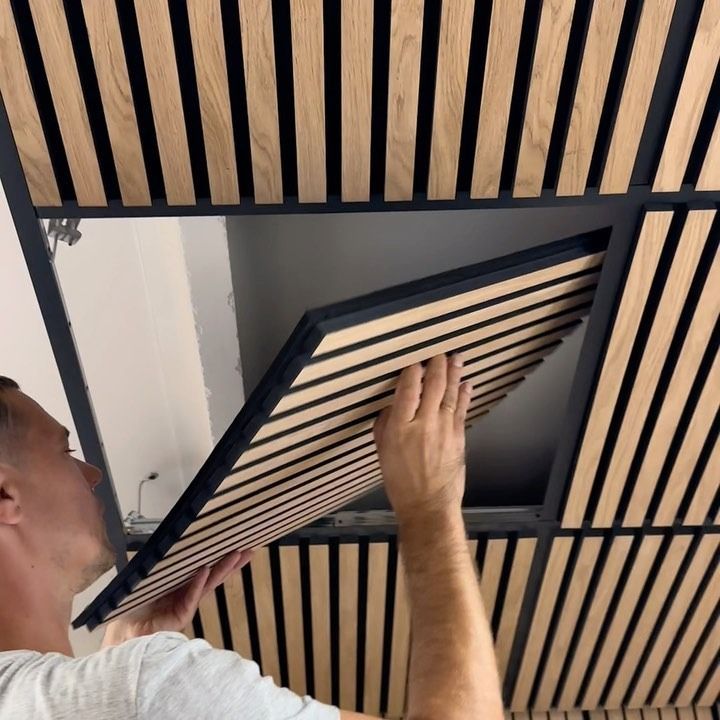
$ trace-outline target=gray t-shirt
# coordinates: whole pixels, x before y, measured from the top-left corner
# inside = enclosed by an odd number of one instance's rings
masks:
[[[229,651],[213,649],[205,640],[188,640],[182,633],[163,632],[135,639],[81,658],[73,658],[57,653],[44,654],[32,651],[0,652],[0,720],[171,720],[193,719],[226,720],[339,720],[339,708],[322,704],[307,696],[301,697],[287,689],[276,686],[271,677],[261,677],[258,664]]]

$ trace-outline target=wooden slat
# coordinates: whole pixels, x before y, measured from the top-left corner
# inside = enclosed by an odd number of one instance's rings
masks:
[[[686,220],[671,267],[666,279],[650,332],[647,338],[629,399],[627,403],[608,469],[605,474],[602,488],[593,519],[593,527],[610,527],[614,520],[652,399],[656,391],[661,372],[702,253],[715,215],[715,210],[698,210],[690,212]],[[644,514],[634,520],[642,522]]]
[[[202,624],[204,639],[215,648],[223,650],[224,646],[217,603],[215,593],[212,592],[201,599],[198,608],[199,613]]]
[[[544,0],[542,7],[533,60],[533,67],[526,105],[513,193],[514,197],[538,197],[541,192],[560,85],[575,4],[575,0]]]
[[[579,705],[586,710],[598,706],[603,688],[608,678],[608,670],[614,663],[621,643],[640,598],[641,593],[662,543],[661,536],[647,536],[642,539],[641,544],[629,575],[624,586],[614,614],[606,633],[600,639],[599,652],[583,697]],[[687,547],[687,541],[679,545],[676,540],[676,546],[669,548],[675,562],[679,564]]]
[[[680,89],[676,101],[675,108],[653,184],[653,192],[675,191],[680,189],[700,123],[708,98],[720,57],[720,3],[716,0],[705,0],[696,31]]]
[[[672,441],[705,352],[708,346],[713,328],[720,311],[720,294],[716,291],[720,283],[720,253],[716,255],[697,304],[681,350],[649,440],[646,449],[624,520],[623,525],[640,524],[645,517]]]
[[[499,623],[495,648],[498,669],[501,679],[505,676],[514,639],[521,608],[524,599],[527,582],[536,546],[536,538],[519,538],[517,542],[503,607]]]
[[[430,199],[455,199],[462,124],[475,0],[454,0],[442,3],[434,103],[427,197]]]
[[[240,200],[227,70],[220,3],[215,0],[189,0],[187,6],[200,108],[211,198],[212,204],[237,204]]]
[[[575,707],[582,681],[588,668],[592,653],[600,635],[600,631],[613,595],[617,589],[617,585],[622,569],[631,547],[633,538],[629,536],[619,536],[614,539],[597,586],[593,595],[592,603],[582,629],[558,702],[558,707]]]
[[[676,516],[686,489],[709,433],[710,428],[720,408],[720,354],[717,354],[706,380],[692,417],[669,475],[662,499],[652,524],[671,524]],[[717,475],[715,487],[710,487],[708,495],[711,503],[718,488]]]
[[[678,720],[676,710],[674,707],[660,707],[659,710],[660,716],[660,720]]]
[[[600,194],[627,193],[632,173],[665,45],[676,0],[655,0],[643,4],[640,18],[634,41],[631,57],[614,125],[609,149],[605,161],[600,188]]]
[[[196,204],[184,116],[168,3],[163,0],[144,0],[135,6],[157,140],[167,201],[169,205]]]
[[[709,143],[703,163],[696,185],[696,189],[704,191],[709,190],[716,190],[720,189],[720,116],[719,116]]]
[[[548,619],[551,615],[555,604],[557,593],[557,588],[562,579],[573,542],[573,537],[555,537],[553,543],[529,632],[524,649],[511,704],[512,711],[519,711],[527,707],[533,683],[538,667],[538,663],[546,636]]]
[[[392,0],[390,35],[386,153],[384,196],[386,201],[412,200],[413,187],[418,98],[424,0]]]
[[[506,0],[492,5],[489,35],[482,90],[471,190],[471,198],[493,198],[498,196],[508,126],[510,106],[516,69],[525,0]]]
[[[322,0],[293,0],[290,4],[292,41],[294,98],[298,183],[298,201],[303,202],[326,202],[326,155],[325,132],[323,22],[323,9]]]
[[[696,593],[702,579],[712,562],[720,543],[720,535],[708,535],[702,538],[677,590],[673,596],[671,605],[663,620],[650,652],[642,666],[640,675],[626,705],[638,707],[645,704],[652,704],[649,697],[652,686],[666,660],[668,650],[674,639],[683,620],[688,615],[688,607]],[[714,595],[717,597],[717,583]],[[717,609],[717,601],[712,604]]]
[[[672,212],[652,212],[645,216],[637,243],[633,260],[628,274],[614,325],[611,332],[603,365],[595,391],[591,410],[580,449],[562,521],[563,527],[579,527],[583,520],[587,504],[612,416],[615,408],[621,385],[651,285],[673,214]]]
[[[609,691],[604,701],[607,707],[620,707],[636,668],[638,660],[646,646],[656,621],[672,586],[679,568],[691,542],[691,536],[675,536],[665,556],[659,572],[655,575],[652,588],[645,598],[645,603],[639,618],[632,628],[632,635]],[[639,594],[643,588],[635,587],[634,591]],[[634,702],[630,706],[638,707]]]
[[[370,542],[368,556],[367,597],[363,708],[364,713],[379,716],[380,710],[384,632],[388,558],[388,544],[384,542]]]
[[[695,720],[695,716],[694,711],[692,706],[687,707],[681,707],[677,708],[678,720]]]
[[[641,713],[644,720],[661,720],[660,716],[659,709],[655,708],[650,708],[646,707],[641,709]]]
[[[289,688],[297,694],[302,696],[307,693],[305,662],[304,631],[302,607],[302,594],[300,574],[300,559],[298,546],[280,546],[279,551],[282,589],[283,609],[287,658]]]
[[[224,582],[228,619],[234,651],[247,659],[251,658],[252,654],[250,639],[246,600],[243,583],[243,572],[233,572]]]
[[[255,203],[281,203],[283,199],[281,162],[278,115],[276,77],[271,0],[239,0],[241,33],[248,112]]]
[[[309,545],[312,629],[314,682],[314,697],[321,702],[327,704],[332,702],[330,639],[330,606],[329,551],[327,545]]]
[[[718,686],[716,685],[711,689],[715,692],[714,699],[706,703],[697,703],[695,706],[695,713],[697,720],[713,720],[713,708],[706,706],[712,704],[718,705]]]
[[[356,692],[357,653],[358,627],[357,623],[358,601],[358,580],[359,548],[357,544],[342,543],[339,547],[339,632],[340,678],[339,705],[343,710],[356,710],[357,701]]]
[[[100,93],[123,204],[127,206],[146,206],[151,204],[150,194],[123,46],[116,6],[112,0],[81,0]]]
[[[341,111],[342,115],[341,192],[343,201],[368,201],[370,190],[370,159],[372,96],[373,16],[373,3],[362,0],[342,0],[341,9]]]
[[[559,623],[556,629],[542,672],[541,680],[532,706],[542,709],[547,709],[551,706],[559,677],[566,659],[568,650],[576,628],[576,624],[603,541],[603,537],[585,537],[582,541],[577,561],[573,570],[573,576],[566,595],[562,600],[563,603]]]
[[[255,550],[254,556],[250,564],[252,575],[253,591],[261,657],[259,662],[263,675],[272,677],[277,685],[281,685],[277,636],[269,550],[266,546]]]
[[[607,0],[593,5],[584,47],[579,76],[577,83],[568,133],[563,152],[563,159],[557,189],[557,196],[580,195],[584,193],[615,52],[626,0]]]
[[[84,98],[78,74],[62,0],[29,0],[30,7],[58,123],[78,203],[82,206],[105,206],[107,203],[94,142],[92,136]]]
[[[717,704],[720,693],[720,664],[718,664],[710,677],[703,691],[697,699],[697,705],[696,710],[697,720],[712,720],[713,717],[712,712],[708,706],[712,704]],[[720,628],[716,628],[714,634],[711,634],[711,639],[715,642],[720,642]],[[682,699],[685,695],[684,688],[682,688],[678,697]]]
[[[405,706],[410,646],[410,632],[411,628],[409,599],[407,594],[404,569],[399,555],[397,567],[391,648],[387,716],[400,716],[404,714]]]
[[[716,438],[715,444],[699,482],[692,500],[682,522],[687,525],[703,524],[709,514],[711,506],[718,488],[718,478],[720,478],[720,438]]]
[[[59,206],[61,201],[45,138],[13,16],[10,0],[0,0],[0,90],[23,170],[33,204],[40,206]]]
[[[641,710],[632,708],[625,708],[623,711],[625,715],[625,720],[643,720]]]
[[[489,621],[492,619],[504,561],[508,540],[504,538],[499,538],[495,539],[491,538],[487,542],[481,577],[481,589],[485,611]]]

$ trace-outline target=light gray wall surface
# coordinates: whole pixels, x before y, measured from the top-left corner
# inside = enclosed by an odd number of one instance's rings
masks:
[[[255,387],[305,310],[543,244],[631,219],[637,208],[620,202],[611,218],[606,208],[586,207],[498,210],[470,210],[252,216],[228,217],[227,228],[246,395]],[[464,503],[468,506],[540,503],[561,426],[586,323],[505,400],[468,433],[468,484]],[[353,509],[388,508],[387,500],[380,489],[348,506]]]

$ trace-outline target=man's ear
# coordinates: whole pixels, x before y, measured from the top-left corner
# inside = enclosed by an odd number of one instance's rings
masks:
[[[12,466],[0,462],[0,525],[15,525],[19,523],[21,516],[21,507],[19,485],[16,478],[17,472]]]

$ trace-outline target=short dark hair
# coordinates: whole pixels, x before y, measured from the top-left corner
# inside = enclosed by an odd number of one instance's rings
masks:
[[[20,390],[19,386],[17,382],[5,376],[0,376],[0,454],[6,445],[6,436],[11,427],[12,421],[10,408],[8,404],[3,398],[3,394],[9,390]]]

